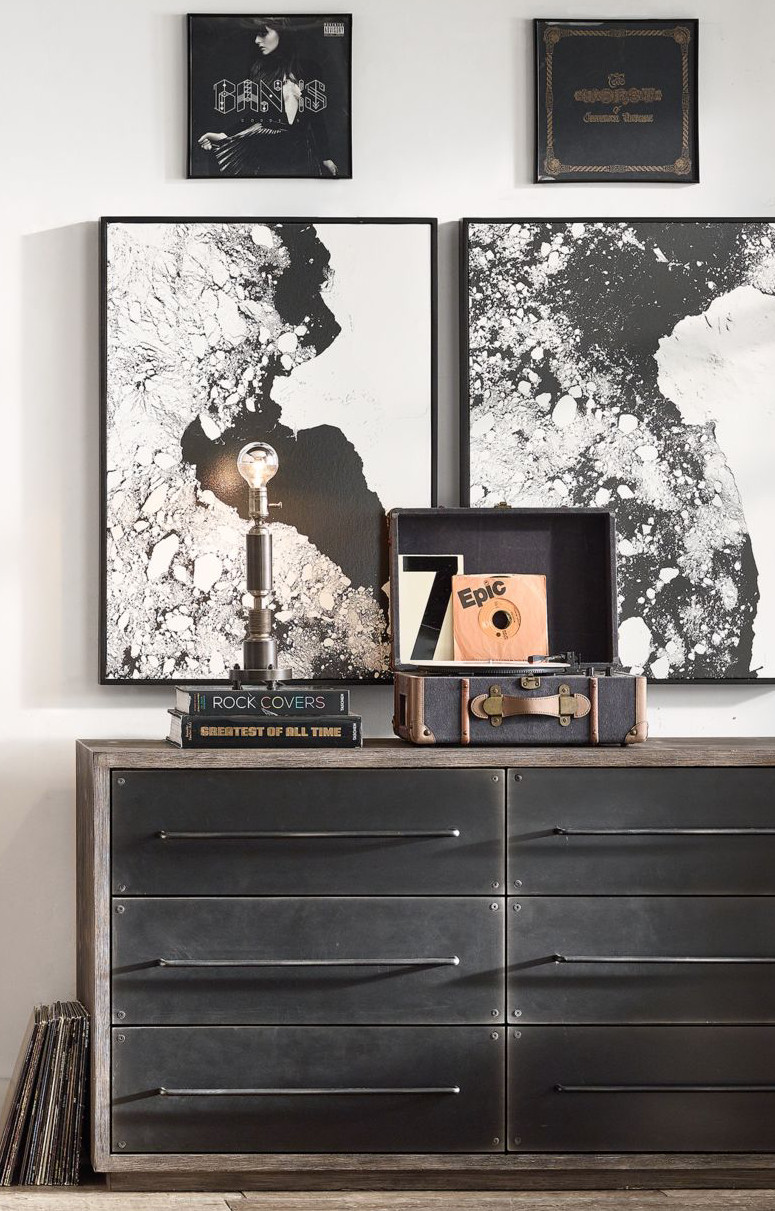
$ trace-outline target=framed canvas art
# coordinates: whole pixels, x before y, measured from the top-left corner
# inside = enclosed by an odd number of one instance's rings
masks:
[[[223,680],[240,656],[244,630],[246,487],[236,468],[236,455],[248,441],[266,441],[276,449],[281,463],[269,497],[283,506],[273,517],[276,623],[279,650],[298,680],[381,681],[388,677],[386,509],[435,504],[436,330],[436,221],[431,219],[110,219],[102,220],[102,499],[101,678],[103,682],[195,682]]]
[[[462,479],[464,499],[473,506],[599,506],[615,511],[618,531],[619,650],[623,665],[656,681],[775,681],[775,557],[770,530],[775,497],[769,463],[775,428],[775,222],[751,219],[607,220],[469,219],[462,227]]]

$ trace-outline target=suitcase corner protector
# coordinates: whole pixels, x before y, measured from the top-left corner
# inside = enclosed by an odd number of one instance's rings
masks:
[[[436,743],[436,738],[433,732],[424,724],[417,725],[414,721],[404,726],[400,725],[396,727],[395,720],[393,724],[393,729],[396,735],[403,740],[419,745],[431,745]]]

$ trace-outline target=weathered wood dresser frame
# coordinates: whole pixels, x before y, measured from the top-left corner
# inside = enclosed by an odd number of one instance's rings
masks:
[[[775,864],[768,856],[775,844],[775,772],[764,774],[763,769],[775,766],[774,740],[683,740],[656,740],[630,748],[416,748],[394,741],[371,741],[358,751],[180,751],[160,741],[79,741],[77,747],[78,887],[78,994],[92,1014],[91,1107],[91,1160],[96,1171],[106,1173],[111,1189],[412,1189],[572,1189],[620,1187],[771,1187],[775,1156],[775,966],[767,967],[775,953],[775,920],[771,935],[769,912],[775,898]],[[173,999],[196,987],[197,973],[178,974],[171,985],[145,979],[152,992],[132,982],[133,964],[117,965],[113,947],[125,947],[128,922],[139,921],[148,905],[158,904],[163,916],[174,897],[219,896],[225,912],[230,903],[247,912],[274,912],[273,903],[291,904],[298,890],[281,882],[293,855],[263,869],[267,885],[231,887],[217,882],[229,868],[214,858],[211,872],[205,846],[176,849],[170,889],[164,886],[164,865],[145,884],[116,883],[113,861],[125,862],[122,853],[140,853],[140,870],[149,850],[139,833],[122,841],[121,830],[143,828],[142,778],[134,799],[128,792],[139,773],[162,787],[156,800],[164,804],[164,777],[186,771],[179,798],[184,807],[196,799],[196,780],[222,773],[282,771],[289,788],[302,770],[324,782],[329,771],[369,771],[367,791],[379,792],[395,771],[447,771],[437,786],[449,787],[456,776],[471,790],[463,771],[480,771],[477,781],[492,819],[496,806],[503,819],[499,852],[478,839],[469,849],[480,857],[498,852],[501,873],[485,885],[465,883],[458,889],[431,883],[419,894],[457,897],[461,913],[481,912],[477,919],[490,928],[485,909],[491,909],[500,939],[493,936],[485,959],[458,948],[461,958],[424,960],[430,964],[461,963],[460,972],[420,972],[382,982],[387,1003],[399,987],[398,1017],[375,1018],[373,991],[357,1001],[368,980],[352,979],[356,1024],[385,1032],[385,1021],[411,1025],[406,1038],[426,1030],[448,1030],[448,1038],[490,1038],[503,1056],[516,1053],[517,1039],[539,1040],[531,1062],[533,1073],[553,1064],[554,1040],[566,1039],[565,1048],[575,1061],[585,1046],[573,1044],[603,1029],[626,1041],[626,1031],[634,1042],[612,1064],[635,1056],[642,1041],[658,1034],[657,1055],[668,1032],[679,1031],[663,1053],[680,1056],[700,1039],[699,1066],[692,1070],[695,1085],[661,1085],[668,1090],[666,1122],[648,1122],[658,1084],[595,1084],[596,1067],[586,1070],[586,1082],[577,1086],[552,1084],[552,1092],[570,1092],[566,1100],[524,1102],[525,1095],[518,1090],[513,1099],[529,1120],[531,1104],[537,1106],[534,1138],[547,1140],[530,1151],[531,1123],[525,1132],[516,1111],[504,1109],[509,1078],[517,1089],[523,1069],[515,1060],[517,1077],[498,1077],[503,1087],[499,1112],[503,1126],[495,1136],[490,1122],[486,1143],[469,1150],[407,1150],[405,1135],[395,1151],[252,1151],[196,1150],[144,1151],[121,1138],[113,1138],[111,1123],[132,1121],[118,1103],[129,1103],[142,1094],[116,1098],[114,1082],[127,1078],[115,1057],[116,1039],[160,1038],[163,1027],[180,1027],[200,1020],[186,1015],[191,1003]],[[574,1093],[644,1090],[651,1101],[638,1104],[647,1134],[669,1142],[649,1151],[637,1151],[626,1124],[618,1135],[617,1112],[603,1111],[613,1138],[631,1141],[623,1147],[593,1150],[588,1145],[552,1148],[552,1139],[586,1139],[590,1114],[576,1115]],[[340,869],[356,880],[354,886],[322,886],[325,870],[312,855],[307,886],[302,882],[302,896],[326,897],[329,909],[337,896],[368,897],[393,895],[379,902],[388,908],[418,892],[416,886],[424,854],[433,854],[435,841],[417,857],[417,846],[405,845],[405,871],[389,857],[369,856],[364,860],[373,866],[378,885],[370,892],[357,882],[364,877],[348,853]],[[198,1002],[214,1035],[222,1022],[259,1033],[269,1020],[272,1030],[312,1030],[302,1019],[288,1013],[288,989],[277,976],[264,981],[283,1009],[279,1017],[224,1018],[225,995],[239,983],[218,985],[219,977],[210,975],[211,1003]],[[677,1139],[695,1139],[691,1125],[684,1130],[672,1099],[676,1090],[698,1089],[702,1100],[723,1108],[695,1138],[713,1138],[711,1149],[674,1151],[669,1141],[672,1122],[678,1130]],[[440,803],[417,798],[418,832],[412,835],[412,796],[395,806],[405,832],[366,835],[442,837],[438,827]],[[707,1045],[702,1032],[713,1031],[731,1043],[727,1069],[707,1071],[702,1057],[719,1050],[713,1037]],[[314,1003],[313,1023],[342,1022],[329,1016],[332,983],[325,978],[303,986],[318,989],[319,1001]],[[572,964],[606,964],[604,999],[589,972],[575,980]],[[660,783],[671,790],[657,801],[654,770],[696,770]],[[740,1097],[745,1111],[755,1105],[755,1112],[730,1115],[730,1147],[726,1147],[723,1111]],[[336,820],[338,776],[330,775],[328,828],[343,828]],[[198,892],[179,882],[186,871],[187,853],[203,887]],[[611,938],[600,932],[602,897],[611,897]],[[243,881],[254,859],[260,867],[260,847],[248,845],[242,860]],[[384,828],[368,801],[358,804],[364,826],[373,818],[372,829]],[[458,1018],[455,997],[459,987],[463,998],[474,996],[475,1008]],[[637,996],[626,998],[626,986],[610,963],[623,964]],[[601,770],[611,789],[608,802],[597,812]],[[495,972],[492,956],[511,937],[506,963]],[[445,1007],[437,1025],[427,1013],[439,994]],[[475,1132],[481,1106],[475,1102],[463,1130]],[[519,838],[520,800],[509,795],[521,794],[529,822]],[[113,836],[110,812],[119,804],[126,807]],[[563,1102],[555,1126],[542,1121],[554,1111],[544,1109]],[[294,833],[295,838],[314,835],[353,837],[359,833],[332,831],[324,834]],[[531,930],[541,935],[537,958],[531,958]],[[120,991],[129,1012],[117,1008],[112,999],[116,985]],[[456,1093],[458,1089],[401,1090],[389,1092]],[[635,925],[630,933],[616,922],[625,920],[628,910]],[[419,832],[435,811],[436,831]],[[391,939],[383,931],[380,954],[390,950]],[[437,783],[416,779],[419,789],[436,788]],[[522,874],[522,856],[531,875],[515,880],[514,873]],[[293,917],[293,928],[305,928],[303,914]],[[645,916],[650,932],[638,932],[637,922]],[[155,1017],[154,989],[164,992]],[[150,960],[135,967],[164,966],[164,960]],[[665,1017],[665,1007],[675,1004],[676,1019]],[[600,1098],[585,1105],[610,1106],[611,1102]],[[719,936],[726,947],[725,956],[717,956]],[[459,985],[469,960],[475,968]],[[462,1021],[472,1035],[456,1035]],[[128,784],[126,802],[118,793],[119,778],[122,789]],[[537,970],[521,983],[519,971]],[[247,836],[275,837],[285,834],[264,832]],[[648,1056],[639,1069],[651,1075]],[[385,887],[385,880],[397,877],[396,888]],[[150,1093],[191,1093],[161,1088]],[[761,1069],[752,1065],[751,1055],[761,1058]],[[645,976],[638,966],[645,963],[652,976]],[[265,785],[278,786],[276,772]],[[549,821],[549,827],[536,827],[535,820]],[[722,1096],[731,1088],[735,1092],[725,1103]],[[741,1147],[748,1131],[753,1144]],[[737,801],[729,789],[741,786]],[[642,827],[644,821],[656,821],[658,827]],[[475,804],[467,819],[477,821]],[[654,964],[665,964],[654,979]],[[246,1004],[243,976],[241,1012]],[[619,1098],[616,1107],[628,1105],[627,1098]],[[748,1044],[756,1031],[754,1053]],[[749,1122],[740,1129],[733,1118]],[[183,1018],[174,1015],[183,1002]],[[553,801],[559,810],[546,814]],[[658,937],[649,952],[648,938]],[[689,949],[698,940],[698,955]],[[263,1095],[277,1090],[250,1090]],[[630,1073],[629,1081],[646,1079]],[[489,1000],[477,996],[483,987]],[[492,785],[487,791],[483,771]],[[688,871],[686,887],[679,883]],[[539,947],[549,945],[548,957]],[[692,921],[700,923],[691,935]],[[574,955],[574,945],[585,948]],[[137,1006],[146,1006],[144,1018]],[[171,1120],[173,1132],[181,1126]]]

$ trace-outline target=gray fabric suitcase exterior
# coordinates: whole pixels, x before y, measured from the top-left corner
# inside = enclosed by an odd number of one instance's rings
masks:
[[[395,705],[393,724],[397,736],[417,744],[534,745],[619,745],[646,740],[646,678],[619,671],[615,527],[613,513],[600,509],[438,509],[395,509],[389,517],[392,639]],[[550,653],[535,653],[548,663],[498,665],[485,661],[462,665],[436,659],[421,625],[416,636],[400,635],[402,575],[412,562],[451,553],[461,556],[466,574],[536,573],[546,575]],[[439,595],[436,602],[438,628]]]
[[[394,683],[394,732],[403,739],[417,744],[532,745],[621,745],[644,741],[647,736],[646,709],[646,677],[614,674],[601,676],[557,675],[528,676],[455,676],[396,673]]]

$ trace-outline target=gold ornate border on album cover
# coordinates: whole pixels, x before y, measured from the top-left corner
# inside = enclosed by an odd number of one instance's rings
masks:
[[[670,173],[688,177],[692,168],[689,140],[690,121],[689,72],[689,49],[692,32],[685,26],[678,25],[670,28],[652,29],[619,28],[604,30],[585,28],[565,28],[552,26],[543,31],[546,48],[546,152],[543,167],[548,175],[555,176],[561,173]],[[555,47],[563,37],[669,37],[677,43],[681,52],[682,92],[682,144],[680,154],[673,163],[661,165],[578,165],[564,164],[556,156],[554,145],[553,82],[553,56]]]

